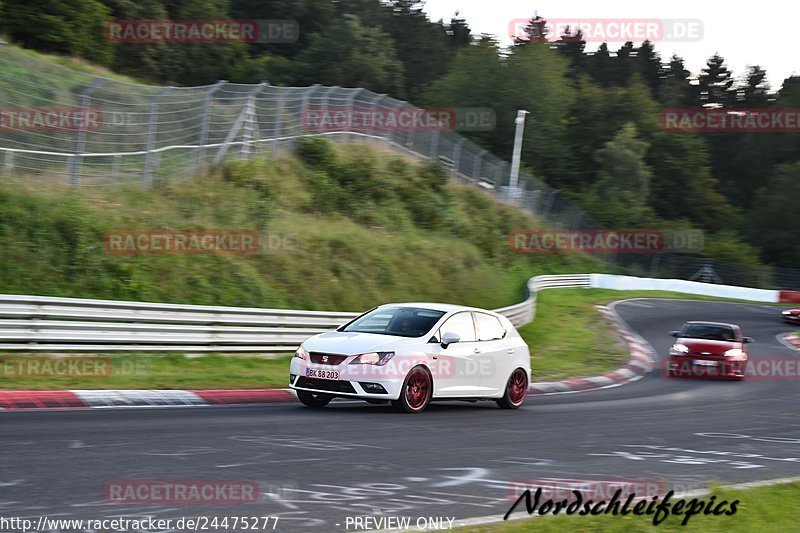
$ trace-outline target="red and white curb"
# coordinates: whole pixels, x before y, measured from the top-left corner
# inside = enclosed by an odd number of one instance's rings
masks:
[[[108,408],[124,407],[193,406],[263,404],[294,402],[296,398],[295,393],[288,389],[263,389],[261,390],[74,390],[52,391],[0,391],[0,409],[14,410],[19,409]]]
[[[779,335],[779,340],[784,344],[792,348],[800,350],[800,334],[794,333],[790,333],[792,334]]]
[[[605,316],[624,339],[628,346],[631,357],[625,365],[613,371],[598,376],[578,379],[572,379],[556,382],[547,382],[533,383],[529,388],[528,395],[537,395],[580,392],[614,387],[641,379],[645,375],[655,369],[656,359],[654,350],[646,341],[628,328],[613,308],[614,303],[610,307],[596,306],[599,312]]]

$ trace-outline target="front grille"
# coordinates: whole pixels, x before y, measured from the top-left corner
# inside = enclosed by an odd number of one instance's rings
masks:
[[[315,352],[310,352],[310,358],[312,363],[326,365],[334,366],[338,365],[342,362],[348,357],[347,355],[331,354]]]
[[[331,392],[348,393],[357,393],[349,381],[325,380],[324,379],[308,378],[300,376],[295,385],[296,387],[327,391]]]

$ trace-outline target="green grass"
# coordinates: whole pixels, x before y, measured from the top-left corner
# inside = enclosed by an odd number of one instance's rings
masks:
[[[459,528],[460,533],[517,533],[528,532],[553,533],[565,531],[584,532],[672,532],[687,531],[705,533],[740,533],[790,531],[798,531],[798,520],[796,508],[797,499],[800,494],[800,482],[769,486],[745,489],[713,488],[711,493],[716,496],[716,502],[740,500],[736,513],[730,516],[695,515],[690,518],[686,526],[680,526],[684,516],[670,516],[657,526],[653,526],[653,516],[613,516],[609,515],[595,516],[550,516],[520,519],[499,525]],[[697,497],[708,502],[710,496]],[[521,513],[526,513],[523,501]]]
[[[75,389],[233,389],[278,388],[287,387],[288,378],[289,356],[274,358],[211,355],[199,357],[187,357],[182,354],[153,355],[141,354],[115,354],[97,361],[106,370],[93,377],[48,376],[43,373],[27,372],[27,377],[19,376],[20,364],[25,365],[30,356],[8,353],[0,356],[0,389],[32,390]],[[37,356],[38,361],[47,356]]]

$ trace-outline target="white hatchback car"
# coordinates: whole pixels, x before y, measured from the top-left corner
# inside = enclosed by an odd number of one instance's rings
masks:
[[[310,407],[324,407],[335,397],[361,398],[371,403],[390,403],[401,412],[420,412],[433,400],[494,400],[503,408],[515,409],[524,403],[531,374],[529,348],[509,320],[502,315],[481,309],[445,304],[421,303],[399,303],[380,306],[363,314],[333,331],[316,335],[303,342],[294,355],[290,365],[290,387],[295,390],[301,402]]]

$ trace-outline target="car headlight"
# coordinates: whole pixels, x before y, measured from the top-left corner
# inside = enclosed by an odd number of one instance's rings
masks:
[[[301,345],[295,352],[293,357],[295,357],[302,360],[309,360],[308,353]]]
[[[395,352],[370,352],[372,353],[367,353],[356,356],[349,364],[367,364],[379,366],[385,365],[388,361],[394,357]]]
[[[683,344],[677,343],[671,347],[671,351],[675,352],[676,353],[689,353],[689,348]]]
[[[741,349],[737,348],[732,349],[728,350],[724,353],[725,356],[730,357],[737,357],[743,355],[744,353]]]

